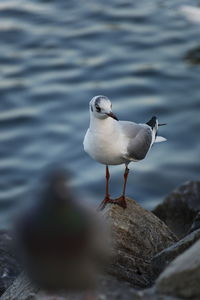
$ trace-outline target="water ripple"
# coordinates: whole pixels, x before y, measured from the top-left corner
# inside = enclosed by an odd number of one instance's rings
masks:
[[[113,108],[120,119],[126,119],[144,123],[155,113],[162,122],[167,122],[168,126],[161,128],[160,133],[168,138],[168,142],[155,146],[143,162],[132,164],[127,193],[146,207],[151,208],[160,201],[170,190],[183,181],[193,178],[199,178],[199,105],[199,82],[200,78],[198,57],[200,34],[196,27],[190,24],[177,13],[177,3],[171,0],[166,3],[144,0],[137,2],[127,0],[107,1],[88,1],[78,5],[73,1],[60,0],[56,1],[7,0],[0,2],[0,27],[1,49],[0,59],[1,77],[0,85],[1,103],[0,122],[1,126],[0,171],[0,205],[2,209],[2,225],[9,223],[9,217],[13,209],[25,200],[25,195],[50,164],[56,163],[70,169],[74,175],[74,187],[86,191],[90,199],[102,199],[104,188],[104,166],[92,161],[83,151],[82,141],[89,122],[88,103],[95,94],[105,94],[113,100]],[[121,193],[123,166],[111,167],[111,191],[114,196]]]

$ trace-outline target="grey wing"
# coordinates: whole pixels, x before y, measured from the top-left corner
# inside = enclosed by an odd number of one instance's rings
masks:
[[[152,131],[150,127],[145,124],[138,124],[131,122],[120,122],[122,127],[123,133],[128,137],[130,141],[127,148],[127,157],[131,159],[138,160],[140,160],[144,159],[151,146],[152,142]]]

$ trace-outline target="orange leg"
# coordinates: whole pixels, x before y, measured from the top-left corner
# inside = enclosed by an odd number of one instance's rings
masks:
[[[123,208],[126,208],[127,206],[125,199],[126,186],[129,172],[129,170],[126,164],[124,175],[124,178],[123,191],[121,196],[112,201],[112,203],[117,204]]]
[[[102,201],[98,208],[98,210],[103,210],[105,207],[107,203],[112,203],[112,200],[110,199],[109,190],[109,183],[110,175],[108,166],[106,166],[106,191],[104,200]]]

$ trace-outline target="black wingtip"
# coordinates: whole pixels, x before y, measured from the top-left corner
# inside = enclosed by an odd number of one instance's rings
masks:
[[[149,125],[152,129],[154,128],[156,124],[157,118],[158,117],[154,116],[145,124]]]

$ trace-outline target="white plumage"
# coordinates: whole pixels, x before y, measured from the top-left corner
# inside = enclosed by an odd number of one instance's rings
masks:
[[[112,104],[108,98],[100,95],[101,96],[96,96],[89,102],[90,118],[90,124],[85,136],[83,144],[84,144],[84,150],[95,160],[106,165],[108,174],[109,174],[108,167],[110,165],[126,164],[126,173],[128,173],[128,164],[133,161],[143,160],[155,142],[161,142],[166,140],[165,138],[157,136],[158,124],[156,117],[154,117],[148,122],[144,124],[138,124],[133,122],[123,121],[119,121],[112,111]],[[106,196],[108,198],[104,204],[110,201],[111,203],[108,192]],[[123,199],[125,195],[125,188],[124,190]],[[118,202],[114,201],[118,204]]]

